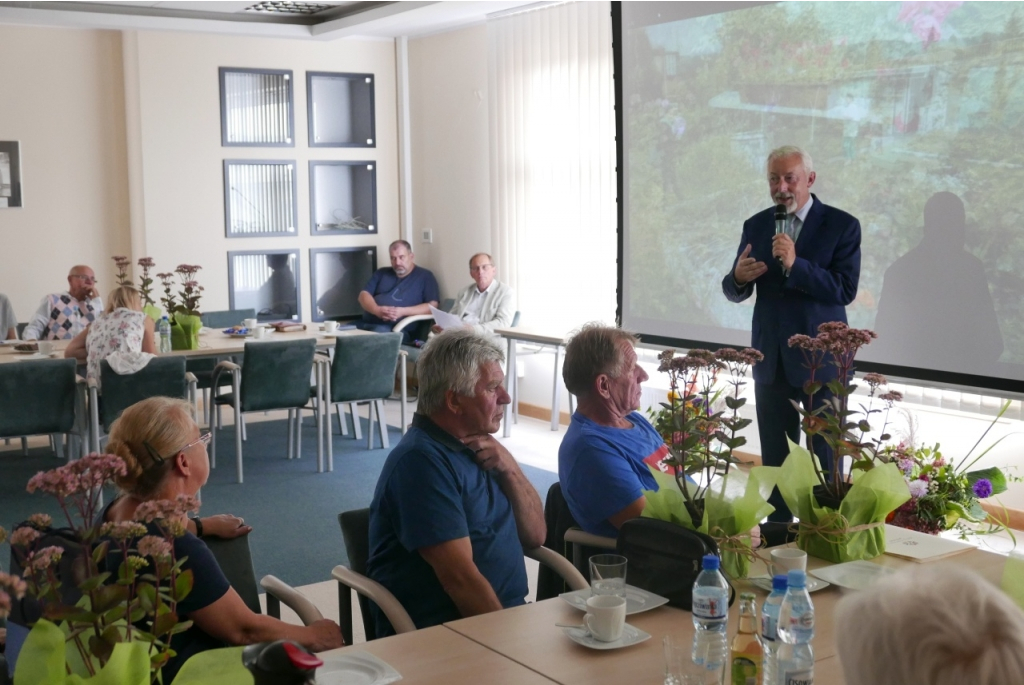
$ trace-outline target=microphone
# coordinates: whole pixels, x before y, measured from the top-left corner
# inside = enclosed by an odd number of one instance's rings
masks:
[[[788,214],[786,205],[781,203],[776,205],[774,212],[775,226],[775,234],[778,235],[786,232],[787,215]],[[777,261],[782,265],[782,261],[781,257],[776,257]]]

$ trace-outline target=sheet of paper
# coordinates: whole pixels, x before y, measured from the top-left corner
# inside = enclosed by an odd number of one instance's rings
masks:
[[[919,532],[886,524],[885,528],[886,532],[886,554],[921,562],[936,560],[975,549],[974,544]]]
[[[430,311],[435,320],[435,323],[444,330],[451,328],[460,328],[465,325],[461,318],[457,316],[430,306]]]

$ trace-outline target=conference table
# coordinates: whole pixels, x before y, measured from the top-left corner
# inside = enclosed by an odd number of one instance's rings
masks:
[[[694,632],[691,613],[666,606],[627,616],[628,623],[650,634],[651,638],[634,646],[602,651],[589,649],[572,642],[555,623],[579,624],[583,614],[559,597],[496,612],[454,621],[438,626],[323,653],[323,658],[356,650],[369,651],[398,670],[409,683],[505,682],[508,677],[520,678],[514,682],[549,682],[564,685],[617,685],[624,683],[660,685],[664,678],[663,636],[669,635],[688,655]],[[837,632],[834,623],[835,606],[846,592],[833,585],[812,593],[816,618],[814,642],[816,685],[845,685],[837,652]],[[990,582],[999,584],[1007,557],[977,549],[927,563],[929,566],[966,566]],[[870,562],[896,570],[919,564],[884,554]],[[735,581],[736,592],[754,591],[760,605],[768,594],[745,579]],[[441,635],[442,629],[493,653],[489,658],[464,642]],[[739,601],[730,608],[730,637],[737,630]],[[752,577],[767,572],[763,563],[755,560],[751,568]],[[809,571],[830,565],[822,560],[809,558]]]
[[[559,361],[561,352],[566,340],[566,334],[561,334],[529,328],[517,327],[513,328],[496,328],[495,333],[507,339],[507,371],[505,381],[506,390],[511,390],[517,382],[517,342],[530,343],[544,347],[553,347],[555,356],[553,367],[551,431],[559,431],[560,393],[562,383],[559,377]],[[518,396],[514,402],[505,406],[503,436],[508,438],[511,434],[512,412],[518,408]],[[570,405],[572,400],[570,395]]]

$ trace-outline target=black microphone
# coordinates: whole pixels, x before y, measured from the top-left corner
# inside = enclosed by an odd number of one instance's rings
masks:
[[[775,225],[775,234],[777,235],[785,233],[786,231],[787,216],[788,214],[786,205],[781,203],[776,206],[774,211]],[[782,260],[781,256],[776,258],[780,265],[782,264]]]

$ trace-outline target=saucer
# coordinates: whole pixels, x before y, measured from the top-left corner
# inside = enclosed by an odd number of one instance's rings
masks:
[[[626,598],[627,602],[626,611],[627,615],[643,612],[666,604],[670,600],[666,598],[627,584],[626,589]],[[574,607],[582,611],[587,611],[586,602],[592,595],[591,589],[585,588],[580,590],[560,594],[559,597]]]
[[[646,641],[651,635],[625,622],[622,633],[618,640],[607,642],[596,640],[586,628],[578,627],[563,628],[563,633],[576,643],[588,648],[600,650],[608,650],[626,647]]]
[[[861,590],[868,587],[881,578],[892,573],[893,569],[881,566],[865,560],[859,560],[832,565],[808,572],[819,579],[827,581],[844,589],[853,590]]]
[[[768,592],[773,591],[772,582],[771,576],[754,576],[746,579],[753,585]],[[827,587],[831,584],[822,579],[807,575],[806,580],[806,588],[808,592],[814,592]]]
[[[351,651],[344,654],[323,657],[324,664],[316,670],[315,682],[319,685],[386,685],[402,679],[402,675],[389,664],[367,652],[359,651]]]

